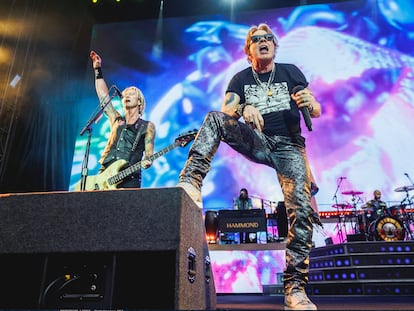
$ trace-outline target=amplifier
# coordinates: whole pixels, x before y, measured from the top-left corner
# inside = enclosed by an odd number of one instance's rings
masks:
[[[267,231],[267,224],[266,211],[263,209],[252,209],[248,210],[219,210],[218,215],[218,230],[222,232],[254,232]]]

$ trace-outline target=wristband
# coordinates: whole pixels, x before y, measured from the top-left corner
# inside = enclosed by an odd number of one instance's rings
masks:
[[[103,79],[103,76],[101,67],[96,67],[98,68],[94,68],[95,78],[96,79]]]

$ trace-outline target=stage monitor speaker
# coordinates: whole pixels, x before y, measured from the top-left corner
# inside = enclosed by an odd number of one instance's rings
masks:
[[[57,308],[74,309],[90,308],[109,309],[141,309],[210,310],[216,308],[216,296],[210,259],[205,234],[202,212],[186,193],[180,187],[145,189],[123,189],[100,191],[33,193],[0,195],[0,218],[2,222],[0,229],[0,289],[1,295],[0,308],[15,309],[53,309]]]

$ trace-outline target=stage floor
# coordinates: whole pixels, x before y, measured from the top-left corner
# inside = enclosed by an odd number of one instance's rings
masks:
[[[317,306],[319,310],[388,310],[392,311],[401,310],[414,310],[414,296],[360,296],[356,297],[344,296],[329,297],[323,296],[313,296],[315,297],[310,297]],[[228,294],[221,295],[217,295],[216,310],[284,310],[284,299],[283,295],[263,295],[241,294]]]

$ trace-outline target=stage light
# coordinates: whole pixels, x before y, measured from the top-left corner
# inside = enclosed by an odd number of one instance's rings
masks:
[[[13,79],[10,83],[10,86],[13,88],[15,88],[21,79],[21,76],[17,74],[16,74]]]
[[[218,213],[215,211],[207,211],[205,214],[205,222],[206,238],[208,243],[212,244],[217,242],[218,232]]]

